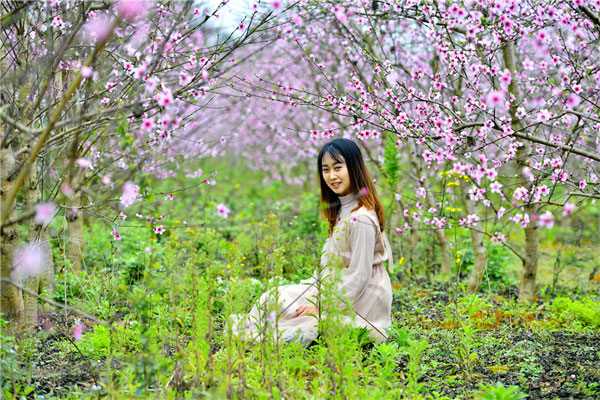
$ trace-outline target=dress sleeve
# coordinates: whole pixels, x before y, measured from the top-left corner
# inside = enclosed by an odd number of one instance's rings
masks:
[[[376,241],[378,228],[374,221],[369,217],[365,215],[359,215],[354,222],[350,222],[349,244],[351,255],[347,268],[343,271],[340,284],[342,291],[348,299],[353,302],[357,300],[363,293],[371,279]]]

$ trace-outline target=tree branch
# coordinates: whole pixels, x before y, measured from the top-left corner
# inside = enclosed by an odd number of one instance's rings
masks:
[[[571,153],[580,155],[591,159],[600,162],[600,155],[592,153],[582,149],[578,149],[564,144],[551,142],[544,139],[529,135],[521,132],[515,131],[510,135],[533,142],[545,145],[551,147],[559,149],[564,150]],[[473,127],[478,127],[486,125],[482,122],[472,122],[456,127],[455,131],[459,132],[459,131]]]
[[[62,308],[80,316],[91,320],[98,324],[106,326],[111,326],[107,322],[97,319],[97,318],[78,309],[68,305],[59,303],[53,300],[40,295],[14,282],[8,278],[1,277],[1,283],[9,284],[13,286],[27,294],[43,301],[53,306]]]

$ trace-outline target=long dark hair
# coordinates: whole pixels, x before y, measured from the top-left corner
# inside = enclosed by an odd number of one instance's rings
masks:
[[[336,162],[342,162],[341,156],[343,157],[349,174],[351,192],[359,195],[358,201],[359,205],[358,207],[363,206],[370,210],[374,210],[378,218],[381,231],[383,231],[385,226],[385,218],[383,206],[380,200],[375,187],[366,166],[359,147],[349,139],[342,138],[338,138],[327,143],[322,147],[318,156],[317,165],[321,191],[321,200],[323,204],[322,212],[324,217],[329,223],[329,234],[332,234],[341,205],[338,195],[333,192],[328,186],[323,178],[322,169],[322,160],[325,154],[329,154]]]

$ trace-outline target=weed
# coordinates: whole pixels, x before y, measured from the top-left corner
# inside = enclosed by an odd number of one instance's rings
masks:
[[[455,352],[457,358],[459,362],[459,365],[466,377],[469,378],[472,372],[472,368],[478,358],[478,354],[473,350],[482,344],[474,340],[474,336],[479,330],[478,328],[474,328],[472,324],[470,323],[461,322],[460,339],[459,343],[456,347]]]
[[[495,384],[490,384],[486,385],[484,384],[480,384],[480,390],[474,394],[476,398],[480,398],[486,400],[519,400],[528,397],[527,395],[519,391],[520,390],[518,386],[513,386],[505,387],[502,382],[498,382]]]

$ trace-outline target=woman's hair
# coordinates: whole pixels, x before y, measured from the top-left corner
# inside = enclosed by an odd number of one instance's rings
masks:
[[[329,223],[329,234],[332,234],[341,205],[338,195],[333,192],[326,183],[323,177],[322,170],[322,160],[325,154],[329,154],[336,162],[342,162],[341,155],[344,159],[349,175],[351,192],[359,195],[358,199],[359,207],[362,206],[370,210],[374,210],[378,218],[381,231],[383,231],[385,224],[385,218],[383,206],[379,198],[375,187],[366,166],[359,148],[355,143],[348,139],[342,138],[338,138],[327,143],[322,147],[318,156],[317,164],[321,191],[321,199],[324,204],[323,211],[323,215]]]

